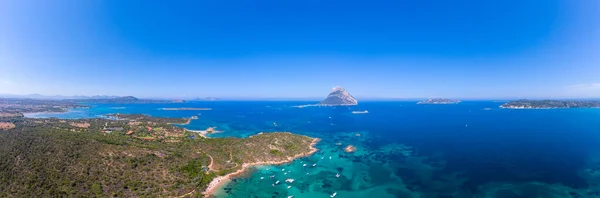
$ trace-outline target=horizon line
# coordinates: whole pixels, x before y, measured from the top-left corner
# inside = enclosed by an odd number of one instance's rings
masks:
[[[76,97],[92,97],[97,96],[120,97],[128,97],[130,96],[141,99],[166,100],[174,100],[179,99],[189,101],[203,101],[201,100],[193,100],[200,98],[216,98],[220,101],[264,101],[319,101],[324,99],[327,97],[268,97],[270,96],[262,97],[247,97],[243,96],[235,97],[220,97],[210,96],[188,97],[156,96],[142,97],[131,95],[125,95],[121,96],[117,95],[70,95],[72,96],[54,95],[28,94],[24,95],[16,94],[0,94],[0,98],[21,99],[57,100],[72,99],[79,99]],[[442,97],[438,96],[434,97],[372,97],[365,96],[361,97],[354,97],[363,101],[403,101],[418,100],[438,98],[468,100],[507,100],[530,99],[540,100],[545,99],[570,100],[576,99],[589,100],[600,100],[600,97],[568,97],[564,96],[548,97],[538,97],[540,96],[532,97]],[[39,96],[37,97],[30,97],[32,96]]]

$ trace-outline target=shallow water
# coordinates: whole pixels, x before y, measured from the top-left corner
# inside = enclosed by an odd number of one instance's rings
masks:
[[[109,113],[142,113],[155,116],[176,117],[199,116],[184,128],[200,130],[215,126],[224,132],[211,135],[211,137],[224,137],[228,136],[245,137],[261,132],[286,131],[321,138],[317,153],[285,165],[256,167],[248,173],[219,188],[218,197],[326,197],[335,192],[338,197],[561,197],[600,197],[597,193],[600,186],[600,109],[567,109],[521,110],[499,109],[500,103],[488,101],[469,101],[454,105],[418,105],[414,102],[363,102],[357,107],[316,107],[296,108],[292,106],[307,104],[311,102],[236,102],[220,101],[174,104],[133,104],[95,105],[89,109],[80,109],[60,114],[35,114],[26,116],[73,118],[96,117]],[[211,107],[211,111],[165,111],[159,109],[166,107]],[[346,145],[353,145],[358,149],[353,154],[342,151]],[[351,114],[352,110],[368,110],[369,114]],[[285,183],[285,178],[294,178],[294,183]],[[278,179],[280,184],[272,186]]]

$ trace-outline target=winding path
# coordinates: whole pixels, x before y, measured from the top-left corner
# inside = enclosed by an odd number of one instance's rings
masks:
[[[210,164],[208,165],[209,171],[214,169],[213,168],[213,166],[212,168],[213,164],[213,160],[214,161],[212,156],[211,156],[207,154],[205,155],[209,156],[210,160]]]

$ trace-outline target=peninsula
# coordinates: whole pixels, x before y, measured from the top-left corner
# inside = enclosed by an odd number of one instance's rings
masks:
[[[88,106],[75,103],[74,102],[57,100],[49,100],[27,99],[1,98],[0,99],[0,115],[18,115],[22,116],[22,113],[47,112],[64,112],[71,108],[87,108]]]
[[[421,101],[420,101],[416,104],[457,104],[461,102],[462,101],[449,99],[441,98],[432,98],[434,99],[429,99]]]
[[[500,108],[515,109],[540,109],[563,108],[600,108],[600,101],[596,100],[518,100],[514,101],[511,101],[501,105]]]
[[[231,176],[242,173],[246,168],[254,165],[287,163],[293,160],[317,152],[314,146],[319,139],[283,132],[263,133],[245,138],[205,138],[171,123],[183,124],[190,119],[184,118],[160,118],[137,114],[116,114],[108,116],[116,119],[104,119],[100,118],[67,120],[52,118],[34,119],[21,116],[16,112],[0,118],[0,163],[3,167],[0,171],[0,181],[5,181],[0,187],[0,197],[53,197],[62,196],[85,197],[171,197],[185,196],[196,197],[208,196]]]

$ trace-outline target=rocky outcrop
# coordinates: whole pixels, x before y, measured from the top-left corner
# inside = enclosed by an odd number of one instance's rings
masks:
[[[345,90],[344,88],[340,87],[334,87],[332,92],[329,94],[327,98],[319,103],[319,105],[330,106],[338,106],[357,105],[358,101]]]
[[[344,150],[344,151],[349,153],[354,152],[356,151],[356,147],[355,147],[352,145],[348,145]]]

